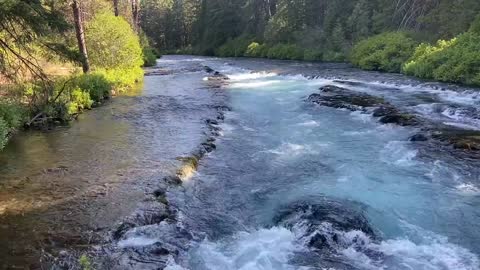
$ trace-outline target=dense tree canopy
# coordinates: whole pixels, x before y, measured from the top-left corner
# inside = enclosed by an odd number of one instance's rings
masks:
[[[164,51],[185,48],[191,45],[197,53],[212,54],[226,41],[241,37],[261,43],[274,44],[285,43],[294,44],[305,49],[320,50],[326,60],[345,60],[350,49],[355,43],[367,37],[385,32],[401,30],[414,32],[413,36],[420,37],[425,41],[449,38],[467,30],[472,21],[480,11],[480,1],[474,0],[338,0],[332,1],[318,0],[153,0],[144,0],[141,21],[142,26],[157,48]]]

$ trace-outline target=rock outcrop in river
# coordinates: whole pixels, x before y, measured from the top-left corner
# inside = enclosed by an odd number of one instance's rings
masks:
[[[470,151],[476,151],[480,150],[480,131],[470,130],[449,126],[426,119],[412,113],[403,111],[388,102],[383,98],[357,91],[332,85],[328,85],[320,88],[320,93],[315,93],[310,95],[307,100],[322,106],[371,113],[373,117],[378,118],[378,121],[383,124],[393,124],[403,126],[415,126],[422,131],[409,139],[416,142],[426,141],[432,139],[438,142],[450,145],[455,149]],[[476,152],[473,156],[477,157]]]

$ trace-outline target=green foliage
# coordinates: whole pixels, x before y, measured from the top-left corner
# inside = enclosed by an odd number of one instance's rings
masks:
[[[245,51],[245,56],[250,57],[263,58],[267,57],[269,48],[268,47],[266,44],[260,44],[256,42],[252,42],[247,48],[246,53]]]
[[[70,91],[70,101],[66,104],[67,110],[68,115],[74,115],[79,113],[86,109],[90,109],[93,104],[93,100],[90,98],[90,94],[87,92],[79,88],[74,88],[74,89]]]
[[[297,47],[296,45],[290,44],[277,44],[272,47],[268,50],[267,57],[271,59],[295,60],[303,60],[304,54],[302,49]]]
[[[87,47],[89,51],[89,58],[92,65],[97,68],[114,69],[127,69],[143,66],[143,56],[139,38],[135,33],[128,22],[120,16],[116,17],[111,11],[98,13],[91,22],[87,25],[86,32]]]
[[[112,84],[101,74],[97,73],[91,73],[85,74],[80,75],[74,79],[73,84],[80,89],[85,92],[89,93],[90,98],[95,102],[100,102],[105,99],[110,97],[111,92],[112,88]]]
[[[244,56],[246,52],[251,41],[250,39],[244,37],[240,37],[238,38],[229,40],[224,44],[216,51],[216,55],[222,57],[240,57]]]
[[[26,113],[24,109],[21,105],[13,103],[8,103],[2,102],[4,103],[0,103],[0,119],[2,119],[6,124],[9,129],[15,129],[21,126],[22,125],[26,115]]]
[[[144,73],[142,67],[134,67],[127,69],[98,69],[96,72],[99,74],[103,75],[105,79],[109,82],[116,91],[121,92],[125,92],[133,88],[138,83],[142,81]]]
[[[306,49],[304,52],[304,60],[309,61],[319,61],[323,59],[323,53],[322,55],[321,51],[312,49]]]
[[[480,35],[480,15],[478,15],[474,21],[472,23],[470,27],[469,32],[474,33]]]
[[[143,76],[143,71],[141,67],[144,63],[143,59],[144,55],[141,47],[139,38],[132,29],[127,21],[121,17],[116,17],[110,12],[101,12],[89,23],[86,32],[90,61],[96,69],[97,74],[102,75],[117,91],[121,92],[133,88],[136,83],[142,80]],[[152,58],[151,51],[148,57]]]
[[[147,36],[143,33],[139,34],[140,39],[140,43],[142,48],[144,67],[149,67],[154,66],[156,65],[157,55],[155,49],[150,46],[150,43]]]
[[[403,70],[406,74],[428,79],[432,79],[449,82],[462,83],[467,84],[480,85],[480,34],[472,31],[462,34],[448,41],[441,40],[435,45],[422,44],[418,46],[413,56],[404,66]]]
[[[25,118],[25,110],[18,104],[11,103],[7,102],[1,102],[0,105],[0,150],[5,146],[8,140],[8,135],[14,130],[21,126]]]
[[[157,56],[153,48],[148,47],[144,47],[143,50],[143,55],[144,67],[148,67],[155,66],[156,64]]]
[[[399,32],[387,32],[364,40],[355,45],[352,51],[351,60],[353,64],[361,68],[369,70],[375,70],[391,72],[400,72],[403,64],[406,61],[411,57],[414,51],[416,43],[413,39],[409,38],[405,33]]]
[[[91,262],[87,255],[82,255],[79,259],[79,263],[82,270],[92,270],[93,268],[91,264]]]
[[[6,122],[6,121],[1,118],[0,119],[0,150],[3,149],[6,144],[8,140],[8,136],[9,132],[8,126]]]

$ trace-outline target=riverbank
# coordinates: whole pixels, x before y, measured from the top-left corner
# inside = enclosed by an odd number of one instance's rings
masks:
[[[187,64],[182,67],[171,67],[169,76],[147,76],[144,81],[143,89],[137,92],[117,96],[113,101],[79,115],[79,121],[68,127],[58,127],[46,132],[31,130],[17,134],[0,154],[0,241],[5,244],[0,247],[0,268],[24,267],[29,266],[34,269],[53,261],[57,262],[67,250],[76,250],[79,255],[75,260],[96,244],[101,244],[107,241],[110,232],[125,217],[129,216],[150,200],[163,181],[167,177],[179,174],[182,178],[188,177],[193,171],[194,160],[192,155],[199,155],[202,148],[211,151],[214,145],[205,133],[215,132],[205,121],[209,119],[215,120],[223,110],[224,98],[221,91],[211,91],[209,83],[201,84],[202,78],[208,75],[200,64]]]
[[[441,39],[433,43],[429,43],[410,32],[402,31],[390,31],[375,35],[359,40],[339,51],[334,51],[303,46],[298,43],[278,43],[272,42],[258,43],[254,39],[241,36],[227,41],[222,45],[207,53],[220,57],[247,57],[285,60],[308,61],[347,62],[359,68],[367,70],[395,73],[399,73],[423,79],[474,86],[480,86],[480,73],[478,69],[480,63],[480,16],[471,25],[467,31],[447,40]],[[201,54],[205,52],[197,48],[178,49],[178,53],[193,54],[197,51]]]

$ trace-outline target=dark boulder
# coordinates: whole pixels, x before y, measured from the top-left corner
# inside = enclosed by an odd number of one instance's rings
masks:
[[[204,66],[204,70],[208,73],[212,73],[215,71],[213,69],[208,66]]]
[[[409,141],[415,142],[428,141],[428,137],[423,134],[416,134],[412,136],[409,139]]]
[[[213,75],[207,78],[210,81],[225,81],[229,80],[229,77],[217,71],[215,71]]]
[[[202,145],[204,148],[208,153],[212,152],[216,149],[216,145],[212,142],[204,142],[206,143],[202,143]]]
[[[207,119],[206,122],[208,125],[217,125],[220,123],[216,120],[210,119]]]
[[[410,126],[418,124],[418,122],[415,116],[409,114],[397,113],[394,113],[381,117],[379,121],[384,124],[396,124],[402,126]]]
[[[324,106],[335,108],[340,108],[347,109],[353,111],[361,110],[365,110],[365,108],[379,106],[386,103],[381,97],[377,97],[363,93],[331,85],[328,85],[320,88],[321,92],[320,94],[315,93],[309,96],[307,100],[314,103]]]
[[[388,116],[386,115],[397,113],[397,111],[394,107],[385,105],[377,108],[373,111],[373,117],[379,117]]]
[[[300,224],[304,225],[305,236],[308,236],[311,244],[318,248],[323,248],[331,242],[330,240],[334,241],[338,240],[339,233],[353,231],[358,231],[362,232],[373,239],[377,237],[374,231],[358,205],[348,201],[340,201],[324,198],[313,203],[305,201],[298,201],[281,210],[274,218],[275,225],[280,225],[285,227],[291,229]]]

